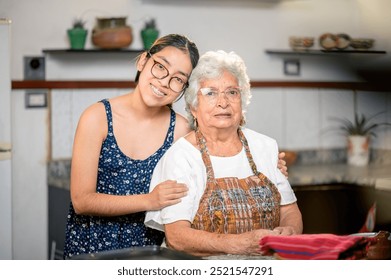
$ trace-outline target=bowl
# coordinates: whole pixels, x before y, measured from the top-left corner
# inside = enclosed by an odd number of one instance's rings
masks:
[[[367,50],[373,47],[375,41],[374,39],[364,38],[354,38],[350,40],[350,46],[355,49],[360,50]]]
[[[313,46],[314,44],[314,37],[302,37],[293,36],[289,37],[289,43],[290,47],[294,50],[307,49]]]
[[[336,35],[337,39],[337,41],[336,48],[340,50],[347,49],[345,48],[349,47],[351,39],[349,35],[342,33]]]
[[[323,33],[319,38],[319,42],[320,46],[327,50],[329,50],[337,47],[337,40],[338,40],[337,36],[331,33]]]

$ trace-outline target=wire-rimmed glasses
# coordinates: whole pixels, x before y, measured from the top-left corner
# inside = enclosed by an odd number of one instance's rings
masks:
[[[201,93],[210,104],[216,104],[216,103],[219,98],[221,92],[226,100],[227,100],[231,103],[236,103],[240,101],[241,99],[241,90],[240,88],[230,87],[232,88],[228,88],[223,91],[219,92],[216,88],[200,88]]]

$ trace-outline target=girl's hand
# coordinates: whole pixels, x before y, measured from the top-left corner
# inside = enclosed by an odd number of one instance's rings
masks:
[[[178,183],[174,180],[167,180],[157,185],[150,194],[150,206],[151,206],[149,210],[159,210],[163,208],[180,202],[182,197],[186,196],[188,189],[186,185],[182,183]]]
[[[279,158],[277,167],[278,167],[283,174],[284,175],[288,178],[288,167],[286,165],[286,161],[284,160],[285,156],[285,154],[286,153],[283,152],[279,153],[278,158]]]

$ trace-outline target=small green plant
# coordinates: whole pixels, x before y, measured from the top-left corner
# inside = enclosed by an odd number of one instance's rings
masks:
[[[148,29],[155,29],[156,27],[156,23],[155,19],[151,18],[153,19],[147,19],[145,22],[145,27],[143,28]]]
[[[72,27],[72,28],[77,29],[77,28],[81,29],[85,29],[85,25],[86,21],[85,21],[80,18],[76,18],[73,20]]]
[[[354,121],[344,118],[339,118],[335,117],[333,119],[341,123],[341,125],[334,129],[340,130],[345,135],[353,135],[370,136],[377,137],[375,130],[383,126],[391,126],[391,123],[386,122],[382,122],[378,123],[373,121],[374,118],[380,114],[385,112],[381,112],[368,117],[363,114],[355,113]]]

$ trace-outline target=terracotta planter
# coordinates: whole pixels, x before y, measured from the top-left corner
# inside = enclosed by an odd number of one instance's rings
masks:
[[[132,32],[132,28],[126,24],[126,18],[123,17],[119,18],[98,18],[97,23],[92,32],[92,43],[96,46],[100,48],[107,49],[115,49],[126,48],[132,43],[133,39]]]
[[[368,165],[369,161],[369,137],[367,136],[355,135],[350,135],[352,136],[348,136],[348,148],[347,153],[348,163],[349,165],[358,166],[364,166]]]

